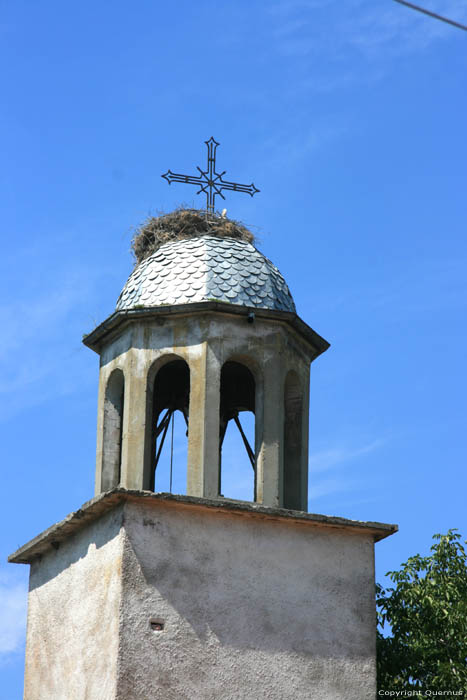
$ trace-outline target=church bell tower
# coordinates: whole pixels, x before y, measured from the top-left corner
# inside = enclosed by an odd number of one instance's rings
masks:
[[[136,265],[119,296],[115,311],[83,340],[100,357],[95,497],[12,554],[9,561],[31,564],[30,577],[24,700],[217,700],[221,698],[251,700],[375,700],[375,650],[374,543],[398,530],[396,526],[307,513],[309,366],[329,345],[297,315],[291,293],[279,270],[254,245],[249,231],[208,210],[207,214],[183,209],[153,222],[154,230],[144,233]],[[223,497],[223,441],[229,422],[238,428],[255,478],[251,502]],[[161,451],[175,411],[184,417],[187,445],[186,486],[182,493],[161,493],[158,469]],[[215,171],[215,145],[208,141],[208,169],[185,182],[254,193],[255,187],[226,182]],[[249,440],[241,424],[246,411],[254,415],[254,438]],[[190,178],[168,172],[165,179]]]
[[[120,485],[126,489],[157,490],[157,457],[161,441],[173,411],[179,410],[186,420],[188,445],[186,496],[217,498],[222,494],[221,474],[222,444],[228,421],[238,422],[242,411],[251,411],[255,417],[254,445],[246,445],[255,475],[254,503],[306,511],[308,488],[309,365],[329,344],[296,316],[294,301],[281,274],[249,241],[217,235],[213,225],[213,235],[190,237],[164,244],[137,266],[122,290],[114,314],[85,338],[84,343],[100,354],[96,495]]]

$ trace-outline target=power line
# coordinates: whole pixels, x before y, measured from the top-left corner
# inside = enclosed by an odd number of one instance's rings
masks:
[[[467,26],[466,26],[455,21],[442,16],[405,0],[395,0],[395,1],[408,7],[451,25],[461,29],[467,32]]]

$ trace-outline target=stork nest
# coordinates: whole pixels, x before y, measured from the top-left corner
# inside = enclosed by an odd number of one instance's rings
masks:
[[[205,211],[181,207],[170,213],[148,218],[136,231],[131,245],[137,264],[151,255],[162,245],[168,242],[207,235],[211,235],[224,238],[228,237],[242,240],[253,244],[256,238],[244,225],[239,222],[216,213],[207,216]]]

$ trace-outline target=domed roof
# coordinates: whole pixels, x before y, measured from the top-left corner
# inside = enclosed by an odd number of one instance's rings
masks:
[[[233,238],[205,235],[162,244],[157,250],[138,265],[130,276],[117,301],[116,311],[142,307],[182,304],[214,300],[252,307],[295,312],[295,306],[288,287],[278,269],[249,242]]]

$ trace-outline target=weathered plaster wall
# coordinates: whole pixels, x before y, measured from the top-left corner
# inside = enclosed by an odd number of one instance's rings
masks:
[[[28,612],[24,700],[110,700],[115,698],[119,631],[119,614],[121,599],[121,576],[123,541],[121,529],[123,510],[121,506],[104,515],[89,526],[75,533],[55,550],[51,548],[49,552],[31,564]]]
[[[147,700],[158,697],[171,700],[374,700],[375,613],[374,594],[373,539],[370,534],[302,525],[296,522],[248,516],[163,503],[126,503],[121,640],[119,650],[117,700]],[[150,619],[165,623],[163,631],[153,631]]]
[[[17,551],[10,560],[31,563],[26,662],[25,700],[206,700],[375,700],[375,626],[373,540],[396,531],[394,526],[349,521],[218,501],[162,496],[145,493],[115,491],[94,500]],[[151,621],[164,627],[154,630]]]

